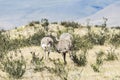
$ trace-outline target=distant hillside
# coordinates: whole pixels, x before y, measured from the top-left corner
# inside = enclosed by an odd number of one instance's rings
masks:
[[[107,24],[107,25],[111,27],[112,26],[120,26],[120,1],[117,2],[107,7],[102,10],[101,10],[95,14],[80,20],[79,19],[80,23],[85,24],[86,24],[86,20],[89,19],[90,19],[90,24],[94,25],[98,24],[96,25],[104,23],[103,22],[103,17],[107,18],[108,19]]]

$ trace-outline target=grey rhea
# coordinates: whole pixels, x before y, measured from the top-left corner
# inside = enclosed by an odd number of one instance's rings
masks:
[[[41,46],[44,51],[44,58],[45,60],[47,56],[49,58],[50,51],[52,50],[53,44],[53,39],[50,37],[43,37],[41,40]]]
[[[57,52],[62,53],[64,61],[64,64],[67,64],[66,59],[66,53],[69,53],[71,58],[72,58],[72,52],[73,40],[73,36],[69,33],[64,33],[60,35],[59,41],[57,45],[56,44]]]

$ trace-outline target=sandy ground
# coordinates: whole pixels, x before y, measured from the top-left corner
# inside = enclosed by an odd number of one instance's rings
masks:
[[[95,46],[94,48],[88,51],[88,55],[87,56],[88,62],[86,66],[84,67],[79,67],[74,64],[70,58],[68,54],[67,55],[67,63],[66,68],[69,69],[68,74],[68,80],[120,80],[120,53],[118,52],[120,52],[120,48],[116,49],[117,50],[115,51],[119,53],[118,56],[119,60],[113,61],[104,61],[103,65],[102,65],[99,74],[98,72],[94,72],[90,65],[94,63],[95,63],[96,56],[96,52],[100,51],[101,50],[105,51],[110,49],[110,47],[106,46]],[[62,80],[59,77],[54,74],[52,74],[46,70],[45,70],[41,72],[34,72],[31,68],[30,62],[32,58],[30,51],[31,52],[35,52],[36,54],[40,54],[40,56],[43,56],[43,52],[44,53],[42,49],[38,46],[34,46],[32,47],[28,47],[20,49],[22,54],[27,62],[27,68],[26,72],[22,78],[19,80],[56,80],[57,77],[58,80]],[[55,52],[53,52],[50,54],[50,58],[53,59],[57,59],[59,58],[61,62],[63,62],[62,55]],[[8,76],[9,75],[4,72],[0,70],[0,80],[9,80]],[[52,67],[54,65],[49,61],[44,60],[46,66]],[[12,50],[10,53],[9,51],[9,54],[14,53]],[[19,55],[19,52],[18,53]]]

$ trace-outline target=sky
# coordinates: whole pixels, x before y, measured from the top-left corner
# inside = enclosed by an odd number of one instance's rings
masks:
[[[77,20],[91,15],[94,14],[100,10],[104,9],[107,6],[114,3],[115,2],[120,0],[0,0],[0,28],[9,29],[19,26],[24,25],[31,21],[36,20],[41,20],[41,18],[46,18],[50,21],[62,21],[67,20],[65,21]]]

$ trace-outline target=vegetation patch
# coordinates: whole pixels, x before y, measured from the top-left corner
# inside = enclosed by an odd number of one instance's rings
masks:
[[[84,35],[86,36],[81,37],[78,35],[73,35],[74,39],[73,46],[73,50],[77,51],[81,49],[81,50],[85,50],[90,49],[94,46],[93,45],[89,39],[88,36]]]
[[[89,33],[88,31],[88,37],[92,44],[93,43],[95,45],[104,45],[106,38],[106,34],[101,31],[99,32],[100,34],[95,33],[90,31]]]
[[[62,25],[66,27],[70,27],[77,28],[80,26],[77,22],[68,22],[65,21],[61,22],[61,26]]]
[[[118,57],[116,53],[114,48],[112,48],[106,52],[108,52],[108,54],[106,56],[106,60],[109,61],[118,60]]]
[[[14,58],[11,54],[11,56],[6,56],[2,62],[1,62],[3,66],[3,71],[4,71],[9,74],[9,77],[12,78],[17,78],[15,79],[21,78],[24,74],[26,70],[26,62],[23,56],[21,54],[21,57],[16,59],[15,60],[15,56]],[[17,58],[17,55],[16,56]]]
[[[119,33],[113,34],[111,38],[110,37],[110,42],[113,46],[117,47],[120,46],[120,31]]]
[[[101,65],[102,65],[104,61],[104,57],[105,53],[102,51],[98,51],[100,52],[96,53],[96,63],[92,64],[91,65],[91,66],[95,72],[100,72]]]
[[[87,56],[86,58],[87,52],[86,51],[82,51],[82,53],[78,55],[74,54],[72,57],[73,62],[79,66],[85,66],[87,63]]]
[[[32,56],[32,60],[31,61],[32,65],[34,65],[34,71],[43,71],[44,67],[43,57],[41,58],[40,59],[38,55],[35,55],[35,52],[31,52]]]

